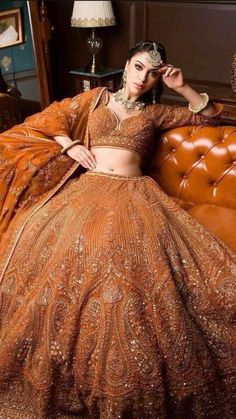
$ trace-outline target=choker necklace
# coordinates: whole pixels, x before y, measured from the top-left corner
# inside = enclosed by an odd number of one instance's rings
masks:
[[[134,101],[127,99],[124,95],[124,89],[121,89],[114,93],[114,98],[116,102],[120,102],[127,112],[130,111],[134,111],[136,107],[138,110],[142,110],[145,107],[146,103],[142,101],[136,100],[132,100]]]

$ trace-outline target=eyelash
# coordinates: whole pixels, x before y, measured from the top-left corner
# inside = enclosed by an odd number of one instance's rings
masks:
[[[157,73],[155,72],[151,72],[151,74],[153,78],[157,77]]]
[[[141,71],[143,67],[141,65],[137,64],[135,64],[135,68],[139,71]],[[153,78],[157,77],[157,73],[152,71],[152,72],[149,73],[151,74]]]

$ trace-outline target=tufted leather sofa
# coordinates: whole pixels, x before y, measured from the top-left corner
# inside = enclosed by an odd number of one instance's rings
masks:
[[[176,202],[210,231],[221,239],[236,252],[236,126],[220,126],[216,127],[202,126],[186,126],[161,133],[149,168],[149,172],[167,194],[174,198]]]

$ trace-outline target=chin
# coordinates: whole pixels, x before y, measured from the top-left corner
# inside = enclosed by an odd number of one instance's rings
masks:
[[[129,91],[133,94],[132,95],[138,96],[136,95],[141,96],[145,93],[145,90],[144,89],[140,89],[135,87],[131,87],[133,88]]]

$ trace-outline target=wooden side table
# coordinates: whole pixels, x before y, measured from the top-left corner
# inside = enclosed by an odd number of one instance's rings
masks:
[[[215,99],[216,102],[224,105],[223,113],[222,122],[229,125],[236,125],[236,94],[234,99],[234,95],[230,98]]]
[[[121,81],[123,70],[121,69],[113,69],[109,68],[102,72],[96,73],[89,73],[85,71],[81,68],[77,69],[73,69],[68,73],[75,77],[76,87],[77,93],[81,93],[92,89],[96,87],[101,86],[107,87],[113,92],[117,90]]]

